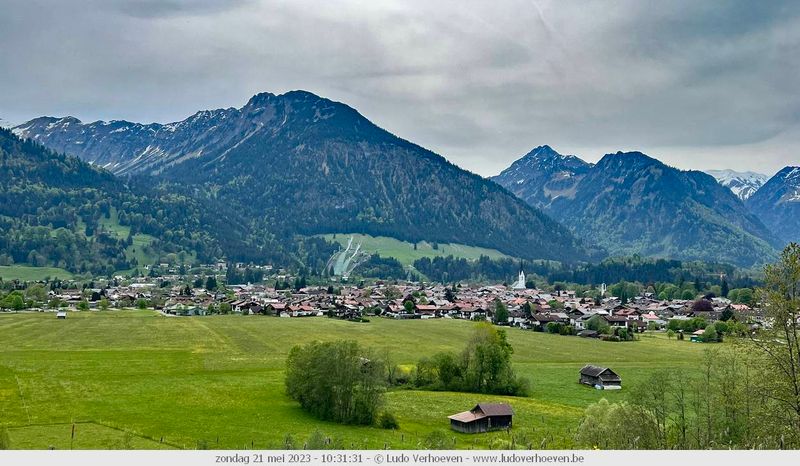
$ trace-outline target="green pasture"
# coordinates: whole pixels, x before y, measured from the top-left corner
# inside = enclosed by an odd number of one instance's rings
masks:
[[[0,266],[0,277],[4,280],[36,281],[43,280],[48,277],[54,279],[69,279],[73,277],[73,274],[63,269],[54,267],[37,267],[22,265],[12,265],[10,266]]]
[[[412,265],[415,260],[425,257],[447,256],[451,255],[455,257],[473,260],[478,259],[481,255],[488,256],[493,259],[498,259],[508,257],[497,250],[452,243],[438,243],[437,249],[433,249],[433,244],[425,241],[419,242],[415,251],[413,243],[399,240],[394,238],[359,234],[340,233],[335,235],[334,234],[320,235],[328,241],[335,241],[346,247],[350,237],[354,237],[353,245],[362,244],[362,250],[377,253],[383,257],[393,257],[404,265]]]
[[[288,433],[300,444],[317,428],[328,437],[340,439],[347,448],[420,448],[426,436],[437,429],[445,432],[455,448],[486,448],[509,437],[506,432],[471,435],[451,433],[446,416],[470,408],[479,401],[506,401],[516,412],[514,432],[524,433],[534,448],[571,448],[573,434],[585,406],[602,398],[619,399],[626,392],[602,392],[577,383],[579,369],[586,363],[608,365],[618,372],[628,387],[658,368],[694,368],[702,358],[704,345],[646,335],[638,342],[614,343],[508,329],[514,349],[513,361],[518,372],[532,380],[533,392],[527,399],[460,393],[395,390],[386,394],[387,408],[399,419],[400,430],[388,431],[373,427],[343,426],[314,420],[285,395],[283,383],[285,357],[292,346],[313,340],[353,339],[386,355],[396,364],[413,365],[419,358],[444,350],[461,350],[475,324],[457,320],[398,321],[374,318],[368,323],[355,323],[324,318],[291,319],[259,316],[165,317],[151,311],[71,312],[66,320],[57,320],[53,313],[0,313],[0,426],[6,426],[13,448],[197,448],[198,444],[214,448],[278,448]],[[71,439],[71,424],[75,423],[77,435]]]

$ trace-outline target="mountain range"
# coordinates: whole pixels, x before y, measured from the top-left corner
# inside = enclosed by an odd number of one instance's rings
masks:
[[[681,171],[639,152],[608,154],[594,165],[572,155],[561,155],[546,144],[532,150],[490,181],[457,167],[435,153],[381,129],[351,107],[299,90],[279,95],[261,92],[241,107],[201,111],[179,122],[143,124],[119,120],[84,123],[73,117],[41,117],[13,127],[14,134],[113,173],[121,184],[174,194],[206,208],[217,221],[231,226],[232,235],[216,229],[209,232],[220,256],[243,261],[280,257],[318,268],[328,245],[298,246],[298,239],[325,233],[351,232],[387,236],[409,241],[451,242],[492,248],[519,258],[576,262],[612,255],[639,255],[730,263],[747,267],[773,260],[777,249],[797,235],[797,172],[786,169],[765,183],[765,176],[753,173]],[[313,260],[297,252],[311,248],[318,252]]]
[[[518,160],[493,179],[532,205],[540,208],[570,228],[588,243],[600,245],[613,255],[637,254],[691,260],[722,261],[744,266],[752,266],[772,259],[781,242],[744,204],[731,190],[721,185],[710,175],[696,171],[681,171],[639,152],[607,154],[596,164],[590,164],[574,156],[563,156],[548,146],[540,146]]]
[[[170,184],[181,193],[197,200],[227,207],[216,214],[223,218],[233,211],[252,235],[264,235],[279,241],[292,241],[295,235],[307,236],[325,233],[350,232],[387,236],[410,241],[450,242],[493,248],[516,257],[570,262],[597,257],[600,251],[585,246],[569,230],[494,183],[451,164],[441,156],[381,129],[351,107],[300,90],[278,95],[263,92],[251,98],[243,107],[198,112],[185,120],[168,124],[141,124],[122,121],[83,123],[74,117],[40,117],[13,128],[15,134],[123,176]]]

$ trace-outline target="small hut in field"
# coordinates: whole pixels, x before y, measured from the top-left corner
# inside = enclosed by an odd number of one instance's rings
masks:
[[[480,403],[470,410],[449,416],[451,427],[454,430],[465,433],[480,433],[493,430],[506,429],[512,427],[513,421],[513,411],[510,405],[502,403]]]
[[[581,369],[579,382],[586,385],[592,386],[599,389],[621,389],[621,377],[609,368],[591,365],[586,365]]]

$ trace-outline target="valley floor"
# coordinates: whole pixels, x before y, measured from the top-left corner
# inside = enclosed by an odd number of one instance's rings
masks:
[[[370,427],[352,427],[316,421],[284,394],[284,359],[292,346],[314,340],[353,339],[387,354],[395,364],[412,365],[422,357],[446,350],[460,351],[472,331],[472,322],[446,319],[399,321],[376,318],[366,324],[323,318],[292,319],[237,315],[170,319],[152,311],[71,312],[66,320],[57,320],[52,313],[0,314],[0,426],[7,426],[12,449],[169,448],[280,448],[287,433],[300,444],[317,428],[328,437],[341,439],[346,448],[420,448],[431,431],[443,431],[457,449],[507,446],[508,432],[470,435],[450,431],[447,416],[470,408],[480,401],[508,401],[515,411],[514,432],[535,448],[569,448],[584,407],[604,397],[612,401],[625,396],[626,391],[604,392],[577,384],[579,368],[588,363],[610,366],[622,376],[624,386],[631,386],[656,369],[680,367],[692,370],[702,358],[704,345],[666,339],[660,335],[643,335],[640,342],[614,343],[509,329],[515,369],[533,383],[530,398],[497,397],[473,394],[398,390],[387,393],[387,409],[397,416],[401,429],[393,431]]]

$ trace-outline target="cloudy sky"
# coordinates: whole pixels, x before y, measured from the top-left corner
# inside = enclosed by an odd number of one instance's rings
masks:
[[[800,165],[800,1],[567,1],[501,0],[486,1],[376,0],[347,1],[197,0],[90,0],[82,1],[0,0],[0,119],[18,123],[39,115],[73,115],[85,121],[120,119],[143,122],[168,122],[182,119],[200,109],[242,106],[253,93],[303,89],[353,106],[379,126],[442,154],[456,164],[483,175],[493,175],[535,146],[545,144],[591,161],[616,150],[640,150],[673,165],[685,169],[730,168],[771,173],[788,164]]]

